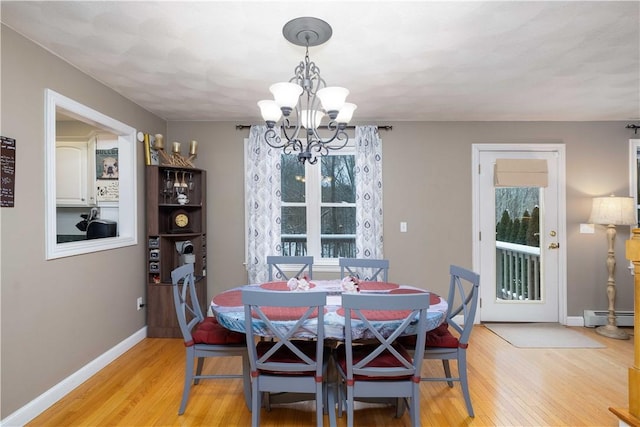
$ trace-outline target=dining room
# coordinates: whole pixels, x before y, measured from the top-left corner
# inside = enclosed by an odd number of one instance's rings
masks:
[[[184,416],[177,415],[183,388],[185,351],[182,338],[150,338],[148,315],[156,303],[147,293],[155,278],[151,268],[147,212],[147,171],[161,165],[146,165],[148,150],[135,134],[163,135],[169,156],[173,141],[182,143],[184,159],[189,159],[190,141],[198,141],[193,166],[206,174],[205,205],[165,203],[174,220],[182,209],[191,215],[191,227],[207,227],[195,246],[207,256],[198,258],[199,276],[206,277],[201,301],[207,309],[215,297],[243,286],[270,283],[265,269],[257,271],[251,255],[246,182],[251,126],[269,127],[255,103],[269,94],[269,84],[289,77],[306,50],[287,41],[281,31],[288,20],[318,12],[335,30],[327,44],[308,48],[328,83],[348,86],[357,109],[345,130],[352,144],[359,139],[356,128],[376,128],[381,147],[381,180],[382,197],[374,201],[383,218],[376,233],[384,245],[376,257],[390,260],[387,282],[446,296],[451,263],[488,275],[478,247],[494,233],[480,230],[477,208],[484,207],[472,182],[479,172],[473,155],[478,145],[563,148],[563,171],[550,177],[565,191],[556,200],[566,214],[558,229],[545,230],[542,252],[558,241],[558,323],[601,343],[600,349],[519,349],[477,323],[468,350],[469,392],[476,416],[470,418],[460,386],[425,382],[421,383],[421,425],[618,425],[608,407],[627,405],[627,370],[632,364],[633,340],[605,339],[585,325],[585,311],[608,311],[605,225],[588,224],[592,198],[613,193],[637,198],[639,102],[639,35],[637,2],[556,2],[494,3],[380,2],[368,9],[361,1],[342,5],[300,2],[201,2],[185,10],[173,2],[138,2],[132,10],[126,2],[97,2],[92,6],[75,2],[2,2],[2,137],[15,140],[15,168],[3,175],[3,189],[14,198],[1,208],[1,377],[0,418],[5,425],[249,425],[252,417],[244,402],[242,380],[203,381],[192,389]],[[122,185],[119,213],[129,216],[121,235],[88,242],[55,243],[55,208],[46,116],[46,90],[53,90],[100,114],[101,122],[126,124],[122,160],[121,181],[108,180],[109,189]],[[289,228],[280,231],[279,244],[302,248],[300,187],[316,179],[317,199],[343,181],[326,178],[320,162],[302,167],[306,174],[285,175],[294,186],[285,207]],[[615,243],[616,281],[615,313],[634,311],[634,277],[624,251],[631,227],[619,226]],[[305,402],[261,413],[262,425],[313,425],[316,413],[314,403]],[[322,261],[322,208],[312,222],[315,280],[339,280],[338,255]],[[395,419],[393,407],[357,402],[355,418],[364,425],[409,425],[408,413]],[[193,38],[171,32],[182,27],[172,20],[182,12],[212,33]],[[355,231],[331,223],[332,248],[356,248]],[[243,362],[240,357],[205,361],[206,370],[241,373]],[[358,209],[354,194],[325,206],[336,214]],[[187,241],[176,232],[163,249],[177,265],[182,256],[174,243]],[[363,37],[358,20],[373,19],[379,37]],[[423,361],[423,377],[439,374],[443,364]],[[241,78],[240,70],[263,71],[275,68],[259,78]],[[266,265],[266,254],[283,254],[282,247],[257,250]],[[169,165],[180,170],[177,181],[189,180],[190,167]],[[256,213],[258,221],[270,224],[283,220]],[[53,241],[62,256],[48,257],[48,243]],[[478,305],[477,322],[482,322],[488,307]],[[402,93],[424,107],[410,109]],[[171,267],[160,279],[169,290]],[[176,46],[181,41],[197,47],[196,52]],[[366,52],[383,55],[377,59],[355,55]],[[260,16],[259,25],[241,24]],[[379,84],[381,78],[394,78],[390,84]],[[199,72],[184,71],[191,63]],[[386,73],[377,64],[394,67]],[[144,99],[155,92],[150,105]],[[346,425],[344,414],[336,423]]]

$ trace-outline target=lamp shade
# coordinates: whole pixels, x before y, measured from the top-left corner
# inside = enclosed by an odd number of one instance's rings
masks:
[[[346,88],[338,87],[326,87],[317,91],[317,95],[321,102],[323,107],[333,120],[345,103],[346,98],[349,92]]]
[[[623,197],[610,196],[606,197],[597,197],[593,198],[591,215],[588,222],[594,224],[613,225],[629,225],[636,224],[635,213],[635,200],[631,197]]]
[[[273,100],[262,100],[257,103],[260,109],[263,119],[267,122],[277,122],[280,118],[282,116],[282,112],[278,104]]]
[[[275,102],[282,108],[293,109],[297,105],[299,97],[303,91],[303,88],[297,84],[293,83],[285,82],[279,82],[281,83],[276,83],[270,86],[270,90],[274,97]]]
[[[351,103],[345,103],[338,114],[336,121],[338,123],[348,123],[351,119],[355,110],[357,107],[355,104]]]
[[[303,127],[307,129],[316,129],[320,124],[324,116],[324,112],[317,110],[301,110],[300,115],[300,120]]]

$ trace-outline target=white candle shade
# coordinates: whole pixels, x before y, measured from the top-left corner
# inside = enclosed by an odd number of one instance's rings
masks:
[[[347,96],[350,92],[346,88],[338,87],[326,87],[317,91],[317,95],[321,102],[324,109],[328,114],[334,118],[344,105]]]
[[[349,103],[345,103],[341,109],[338,115],[335,119],[337,123],[349,123],[357,106],[355,104]]]
[[[272,122],[276,123],[281,118],[282,112],[278,104],[273,100],[262,100],[257,103],[258,107],[259,106],[263,120],[268,123],[268,122]]]
[[[270,90],[274,97],[275,102],[279,105],[280,108],[284,107],[289,109],[293,109],[297,105],[299,97],[304,89],[297,84],[285,82],[279,82],[281,83],[276,83],[270,86]]]
[[[320,124],[325,114],[321,111],[317,111],[301,110],[300,114],[301,114],[300,120],[303,127],[307,129],[316,129]],[[315,112],[315,117],[313,116]]]

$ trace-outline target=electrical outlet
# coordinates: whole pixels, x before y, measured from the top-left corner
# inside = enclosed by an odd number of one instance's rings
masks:
[[[137,309],[138,311],[142,309],[144,306],[143,299],[142,297],[138,297],[137,300]]]

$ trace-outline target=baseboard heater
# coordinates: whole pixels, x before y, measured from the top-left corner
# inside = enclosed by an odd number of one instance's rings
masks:
[[[602,311],[594,310],[584,310],[584,326],[589,327],[594,327],[608,324],[607,321],[608,312],[603,310]],[[628,326],[632,327],[634,324],[634,311],[616,311],[616,322],[618,326]]]

